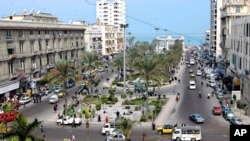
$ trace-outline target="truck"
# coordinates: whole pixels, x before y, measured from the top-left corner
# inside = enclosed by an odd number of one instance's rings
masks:
[[[56,125],[72,125],[73,123],[74,120],[75,125],[81,125],[82,123],[82,119],[80,118],[76,118],[68,116],[65,116],[65,117],[57,119],[56,123],[58,124]]]

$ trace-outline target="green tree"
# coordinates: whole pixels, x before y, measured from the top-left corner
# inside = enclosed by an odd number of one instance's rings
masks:
[[[93,80],[95,75],[92,74],[95,73],[95,69],[98,69],[99,67],[103,67],[103,64],[102,59],[101,61],[96,53],[86,52],[84,52],[82,56],[81,62],[82,60],[83,64],[80,67],[81,71],[88,72],[89,72],[89,76],[88,81],[89,81],[88,85],[89,84],[91,88],[91,92],[93,92],[93,82],[94,82]]]
[[[151,81],[155,83],[159,86],[161,85],[162,80],[162,76],[164,76],[164,69],[162,69],[161,65],[161,61],[163,60],[159,60],[157,55],[145,55],[140,61],[136,61],[133,67],[136,71],[137,73],[134,75],[143,80],[144,80],[146,91],[147,93],[149,86],[149,82]],[[148,96],[146,93],[146,115],[147,117],[148,105]]]
[[[44,139],[41,139],[32,134],[32,133],[42,122],[36,119],[30,123],[28,123],[28,119],[26,118],[21,114],[19,114],[13,122],[12,130],[8,132],[1,135],[1,138],[4,139],[12,139],[18,141],[41,141]]]
[[[5,130],[7,133],[7,126],[8,128],[7,124],[8,124],[6,117],[6,115],[7,117],[6,112],[10,112],[10,111],[14,110],[15,107],[12,103],[8,102],[6,103],[4,103],[1,108],[3,110],[3,114],[4,120],[3,122],[5,126]]]
[[[50,84],[55,85],[59,85],[63,87],[65,102],[64,110],[64,114],[68,113],[67,112],[67,87],[66,82],[69,80],[73,80],[76,84],[80,80],[80,76],[77,72],[75,68],[71,67],[70,63],[69,63],[65,61],[60,61],[55,64],[55,70],[51,72],[46,74],[44,79],[46,79]]]

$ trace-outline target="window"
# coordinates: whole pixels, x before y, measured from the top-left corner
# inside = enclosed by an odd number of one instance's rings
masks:
[[[240,13],[241,11],[240,12],[241,8],[239,6],[237,8],[236,6],[235,13]]]

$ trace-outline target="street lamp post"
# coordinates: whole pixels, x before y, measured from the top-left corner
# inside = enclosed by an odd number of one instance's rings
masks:
[[[120,27],[123,28],[124,36],[123,35],[124,40],[123,38],[124,43],[123,52],[123,60],[124,58],[123,62],[124,60],[123,65],[123,84],[124,82],[123,86],[124,84],[123,89],[123,93],[126,94],[126,58],[125,60],[126,56],[125,58],[126,54],[126,29],[128,26],[128,24],[121,24]]]

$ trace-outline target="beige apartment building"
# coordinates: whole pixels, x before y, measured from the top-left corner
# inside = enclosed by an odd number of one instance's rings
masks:
[[[68,23],[64,23],[60,22],[57,18],[50,14],[38,12],[39,13],[23,13],[16,15],[7,16],[0,20],[0,94],[8,94],[17,89],[21,86],[22,88],[23,84],[17,78],[23,78],[24,82],[29,80],[36,79],[40,77],[50,69],[54,67],[55,63],[60,60],[64,60],[69,61],[76,64],[78,59],[83,51],[85,51],[85,39],[84,34],[87,25],[81,21]]]

